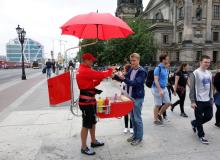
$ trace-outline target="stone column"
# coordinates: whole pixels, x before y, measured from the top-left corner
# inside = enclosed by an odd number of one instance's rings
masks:
[[[183,38],[183,43],[191,43],[192,41],[192,33],[193,35],[192,30],[192,9],[193,3],[192,5],[192,0],[185,0],[184,13],[184,23]]]
[[[177,19],[177,10],[176,6],[177,8],[176,4],[176,0],[173,0],[173,17],[172,15],[173,21],[173,27],[174,25],[173,32],[173,43],[176,43],[176,33],[177,27],[176,23]]]
[[[212,34],[211,29],[212,15],[212,11],[213,13],[212,8],[212,0],[208,0],[207,3],[207,8],[206,13],[207,11],[207,18],[206,16],[207,20],[206,23],[207,21],[206,28],[206,43],[211,43],[212,41]]]

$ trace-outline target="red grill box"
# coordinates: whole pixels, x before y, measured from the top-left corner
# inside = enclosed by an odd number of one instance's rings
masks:
[[[97,116],[100,118],[118,118],[126,115],[131,112],[134,106],[134,102],[130,100],[131,101],[117,102],[111,102],[110,104],[111,108],[110,110],[110,114],[101,113],[97,113]]]

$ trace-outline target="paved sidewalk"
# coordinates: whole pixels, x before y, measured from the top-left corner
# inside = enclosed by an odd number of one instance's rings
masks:
[[[164,127],[154,126],[152,122],[153,118],[152,109],[153,111],[153,98],[149,89],[146,90],[146,96],[143,108],[144,134],[144,139],[141,145],[134,147],[125,141],[131,135],[122,133],[123,129],[123,119],[101,119],[97,126],[97,135],[98,139],[105,141],[105,146],[95,150],[98,154],[93,157],[88,157],[80,154],[80,139],[81,117],[72,116],[69,110],[69,106],[56,107],[52,108],[48,106],[47,88],[46,81],[32,90],[32,93],[21,97],[22,101],[19,101],[18,105],[14,104],[14,111],[9,114],[4,120],[0,122],[0,160],[82,160],[133,160],[131,159],[141,160],[216,160],[220,159],[220,138],[219,134],[220,130],[213,125],[214,121],[209,122],[204,127],[211,145],[202,145],[196,136],[192,131],[189,120],[193,119],[193,113],[189,106],[189,100],[187,96],[186,111],[190,117],[186,119],[179,116],[179,109],[177,106],[174,113],[168,112],[168,116],[171,122],[167,122]],[[114,95],[115,91],[119,93],[118,86],[116,82],[107,81],[98,87],[104,90],[103,96],[107,95]]]

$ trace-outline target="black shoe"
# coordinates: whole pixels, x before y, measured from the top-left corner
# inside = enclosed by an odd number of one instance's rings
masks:
[[[163,122],[163,120],[162,116],[158,114],[158,117],[159,121]]]
[[[220,123],[215,123],[215,126],[219,128],[220,128]]]
[[[104,146],[104,143],[103,142],[99,142],[97,139],[95,143],[91,143],[91,147],[93,148],[97,147]]]
[[[191,121],[192,128],[194,133],[196,133],[196,128],[194,124],[193,125],[193,121]]]
[[[156,120],[158,121],[154,121],[154,124],[158,126],[163,125],[163,122]]]
[[[188,115],[185,113],[181,113],[180,116],[187,118],[188,118]]]
[[[142,139],[135,139],[137,140],[133,140],[131,143],[132,146],[136,146],[140,144],[142,141]]]
[[[135,140],[135,137],[133,136],[129,138],[128,137],[127,142],[131,142]]]
[[[207,139],[204,138],[206,137],[201,137],[200,139],[201,143],[206,144],[208,145],[209,143]]]
[[[81,153],[87,155],[91,156],[97,154],[95,152],[87,147],[86,149],[81,149]]]
[[[174,111],[174,107],[175,106],[171,105],[171,109],[172,113]]]

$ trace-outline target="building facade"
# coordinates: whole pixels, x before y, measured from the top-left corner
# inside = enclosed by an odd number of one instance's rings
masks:
[[[42,62],[42,61],[44,57],[44,46],[38,42],[33,40],[29,38],[26,38],[24,44],[24,58],[25,62],[30,62],[37,61]],[[22,57],[21,56],[21,46],[19,41],[16,37],[16,39],[10,40],[6,45],[7,61],[17,62],[21,62]]]
[[[137,17],[142,14],[143,10],[143,7],[142,0],[117,0],[117,3],[116,16],[122,18],[120,19],[132,18]]]
[[[220,0],[150,0],[145,10],[140,16],[151,24],[149,30],[154,33],[154,37],[155,45],[158,46],[158,52],[155,56],[155,60],[158,60],[159,53],[168,53],[171,59],[172,63],[182,62],[186,62],[193,65],[197,62],[202,54],[210,55],[213,63],[220,62]]]

